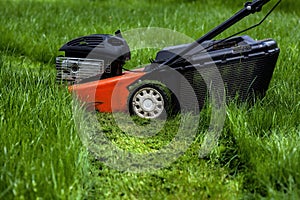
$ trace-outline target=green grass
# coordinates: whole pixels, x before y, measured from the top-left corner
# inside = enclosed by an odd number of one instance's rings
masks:
[[[40,197],[50,199],[73,197],[83,197],[86,192],[83,190],[86,178],[88,174],[87,155],[78,138],[72,115],[72,96],[67,93],[66,89],[60,87],[56,85],[54,75],[49,71],[39,70],[39,66],[35,65],[36,69],[30,69],[24,59],[25,63],[18,62],[15,58],[2,56],[0,87],[1,115],[0,126],[1,136],[1,153],[0,198],[9,198],[32,199]]]
[[[299,85],[300,69],[299,42],[300,34],[298,30],[300,17],[299,1],[284,0],[280,6],[263,25],[246,33],[257,39],[273,38],[278,42],[281,52],[267,95],[253,106],[231,104],[227,107],[225,124],[218,146],[207,159],[199,159],[198,154],[203,134],[207,127],[210,115],[209,105],[201,114],[201,125],[195,140],[185,154],[169,166],[153,173],[142,173],[120,172],[105,165],[88,152],[79,137],[74,112],[81,114],[81,107],[72,107],[73,98],[64,87],[55,84],[54,58],[59,55],[57,51],[61,45],[75,37],[95,33],[112,33],[119,28],[123,31],[141,27],[160,27],[175,30],[195,39],[236,12],[244,2],[240,0],[224,4],[221,0],[209,1],[168,0],[162,1],[152,0],[142,2],[137,0],[115,1],[33,1],[0,1],[0,36],[0,167],[0,199],[181,199],[298,199],[300,195],[300,154],[299,150],[300,134],[299,120],[300,116],[300,100]],[[148,139],[131,137],[116,127],[109,114],[99,114],[98,117],[108,136],[115,144],[126,150],[138,152],[146,152],[158,149],[172,139],[177,122],[176,118],[169,121],[161,135]],[[154,49],[133,52],[132,60],[127,65],[128,69],[144,63],[156,55]],[[263,17],[263,13],[251,16],[218,37],[225,37],[253,24]]]

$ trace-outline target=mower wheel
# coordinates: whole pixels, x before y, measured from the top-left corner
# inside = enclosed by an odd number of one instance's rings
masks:
[[[167,117],[170,112],[171,102],[171,97],[170,93],[172,93],[164,86],[159,84],[147,83],[145,84],[140,84],[131,91],[129,96],[128,105],[129,111],[131,115],[136,115],[142,118],[149,119],[163,118]]]

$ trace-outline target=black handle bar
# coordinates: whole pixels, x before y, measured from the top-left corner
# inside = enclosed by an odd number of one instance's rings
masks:
[[[245,5],[246,9],[248,6],[248,9],[252,10],[252,13],[261,11],[262,7],[271,0],[253,0],[253,2],[247,2]]]
[[[175,62],[184,55],[196,47],[200,44],[207,40],[211,40],[212,39],[233,25],[247,16],[256,12],[260,12],[263,6],[271,0],[252,0],[254,1],[245,3],[244,8],[239,11],[230,18],[204,35],[198,39],[185,49],[181,52],[178,54],[176,54],[161,64],[157,67],[155,69],[161,68],[161,67],[173,64]]]

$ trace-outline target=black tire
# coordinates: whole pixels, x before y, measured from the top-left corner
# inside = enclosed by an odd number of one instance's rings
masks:
[[[171,92],[164,85],[157,83],[139,83],[135,86],[134,86],[130,93],[128,101],[128,105],[129,111],[131,115],[135,115],[141,118],[148,119],[166,118],[170,116],[172,103],[171,98]]]

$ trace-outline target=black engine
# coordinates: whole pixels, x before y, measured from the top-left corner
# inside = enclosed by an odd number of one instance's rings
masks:
[[[65,56],[56,57],[57,80],[61,82],[67,81],[69,84],[78,83],[87,80],[89,81],[103,79],[123,74],[122,73],[122,68],[126,61],[130,59],[130,50],[127,42],[123,39],[120,31],[115,32],[115,36],[107,34],[96,34],[80,37],[72,40],[62,46],[59,51],[65,51]]]

